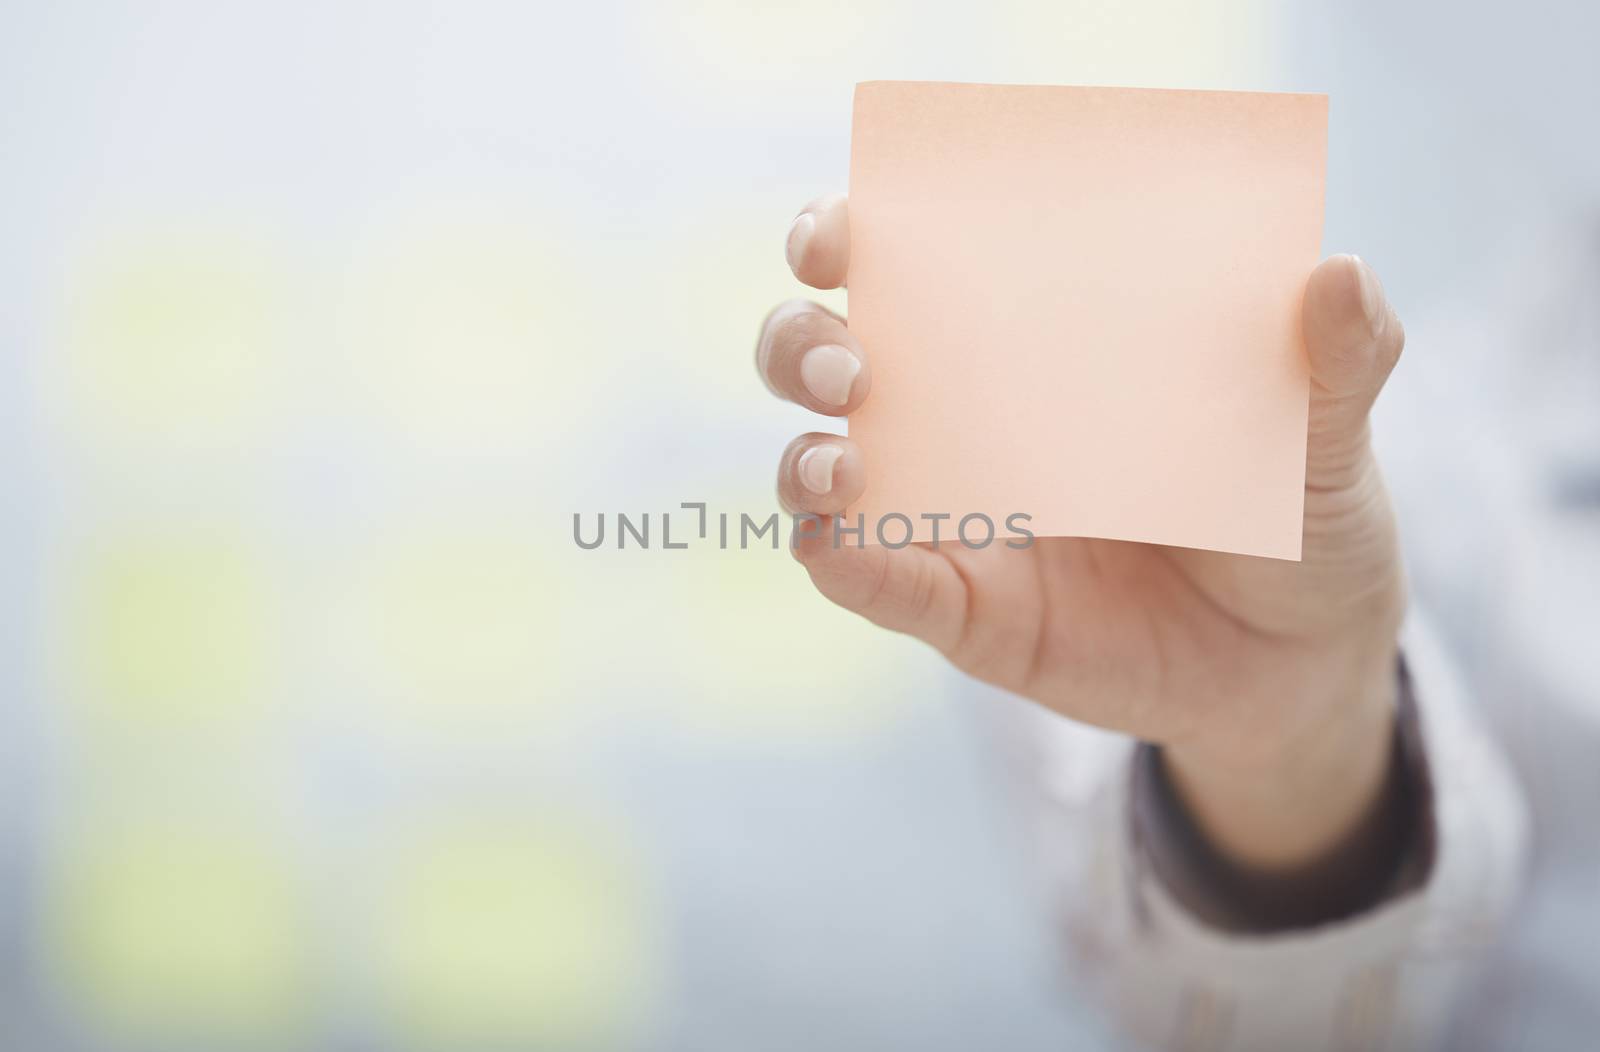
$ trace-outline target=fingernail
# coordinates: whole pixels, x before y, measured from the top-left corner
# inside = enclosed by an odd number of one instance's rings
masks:
[[[848,402],[853,383],[861,368],[860,360],[846,348],[836,345],[821,345],[807,351],[800,362],[801,378],[805,386],[816,399],[831,406],[843,406]]]
[[[797,472],[802,483],[806,489],[818,496],[826,495],[832,490],[834,467],[844,451],[842,447],[830,444],[812,447],[800,456],[797,466]]]
[[[806,249],[815,230],[815,220],[811,213],[807,212],[797,216],[790,228],[786,242],[786,260],[792,271],[798,272],[799,263],[803,260]]]
[[[1376,333],[1382,321],[1382,291],[1371,268],[1358,256],[1352,255],[1351,258],[1357,268],[1359,292],[1362,310],[1371,330]]]

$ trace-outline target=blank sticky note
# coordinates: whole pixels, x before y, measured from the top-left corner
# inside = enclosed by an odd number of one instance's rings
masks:
[[[872,392],[848,423],[867,460],[868,488],[857,507],[869,526],[894,512],[911,519],[917,540],[930,540],[936,514],[951,514],[941,538],[965,515],[986,514],[999,528],[1020,512],[1035,535],[1109,538],[1299,559],[1309,383],[1300,319],[1304,285],[1319,256],[1325,183],[1327,99],[1319,95],[871,81],[856,88],[850,178],[849,324],[872,360]]]

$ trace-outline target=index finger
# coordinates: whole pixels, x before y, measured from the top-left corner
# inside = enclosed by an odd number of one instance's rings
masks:
[[[818,289],[831,289],[846,285],[850,251],[850,236],[846,194],[831,194],[809,202],[791,224],[786,241],[786,259],[795,276],[804,283]]]

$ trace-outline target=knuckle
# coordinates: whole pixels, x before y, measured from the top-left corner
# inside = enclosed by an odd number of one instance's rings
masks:
[[[905,612],[912,621],[919,621],[925,618],[932,609],[936,585],[932,569],[925,560],[917,560],[911,564],[912,571],[903,600]]]
[[[807,447],[806,437],[802,436],[791,441],[782,452],[777,466],[777,488],[780,501],[789,512],[795,510],[798,493],[796,482],[796,466],[798,459]]]
[[[1379,360],[1385,374],[1395,366],[1403,353],[1406,342],[1405,328],[1399,317],[1391,312],[1388,325],[1379,346]]]
[[[813,308],[812,303],[803,297],[791,297],[781,302],[774,308],[769,317],[774,320],[786,320],[793,316],[810,312]]]
[[[853,610],[866,614],[880,607],[889,593],[890,581],[890,560],[884,557],[884,553],[880,550],[870,574],[862,579],[862,583],[855,602],[842,604]]]
[[[769,311],[763,319],[758,334],[756,346],[756,364],[764,379],[770,380],[771,365],[775,352],[793,344],[798,325],[802,324],[813,305],[803,298],[791,298],[780,303]]]
[[[809,301],[802,299],[790,299],[781,304],[769,315],[763,331],[765,339],[769,347],[769,356],[773,351],[792,348],[816,327],[818,313]]]

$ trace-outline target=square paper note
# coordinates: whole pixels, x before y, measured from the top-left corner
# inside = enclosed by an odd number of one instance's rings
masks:
[[[1308,392],[1300,313],[1304,284],[1319,255],[1325,178],[1327,99],[1320,95],[873,82],[856,89],[850,181],[849,324],[872,358],[872,390],[848,428],[866,456],[869,484],[860,505],[870,539],[881,516],[905,514],[927,541],[933,524],[924,514],[950,513],[940,535],[948,539],[962,516],[982,512],[1002,531],[1008,515],[1027,514],[1034,534],[1114,538],[1294,559],[1300,554]]]

